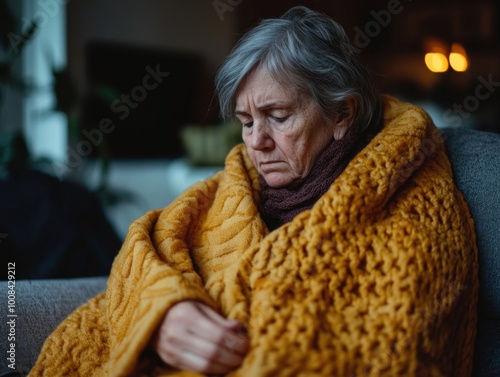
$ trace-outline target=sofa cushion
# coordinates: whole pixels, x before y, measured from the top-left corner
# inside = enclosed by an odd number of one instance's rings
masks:
[[[479,279],[480,285],[477,333],[475,343],[473,377],[495,377],[500,375],[500,189],[500,134],[496,134],[468,129],[441,129],[442,133],[445,139],[445,144],[452,166],[456,183],[468,203],[475,225],[479,255]]]
[[[479,254],[480,284],[480,312],[484,316],[500,320],[500,181],[500,134],[479,131],[468,129],[453,129],[442,129],[442,133],[445,139],[445,144],[452,166],[456,183],[468,204],[475,224]]]
[[[48,336],[66,316],[79,306],[98,293],[105,290],[107,278],[102,276],[95,278],[87,278],[40,280],[16,280],[15,291],[16,300],[15,305],[15,344],[15,367],[18,374],[10,374],[14,371],[2,362],[0,368],[0,376],[26,376],[31,368],[35,363],[44,341]],[[0,353],[5,356],[9,351],[7,342],[3,340],[0,344]],[[7,292],[7,281],[0,281],[0,288],[1,292]]]

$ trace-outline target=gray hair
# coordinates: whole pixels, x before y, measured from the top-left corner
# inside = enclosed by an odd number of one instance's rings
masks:
[[[233,117],[235,110],[235,98],[238,88],[247,75],[258,67],[265,67],[274,78],[283,85],[291,85],[295,89],[308,94],[316,102],[326,118],[343,113],[346,100],[354,97],[357,101],[356,115],[353,122],[364,128],[376,121],[381,110],[380,98],[373,85],[368,71],[360,62],[343,28],[330,17],[302,6],[292,8],[278,19],[265,19],[241,38],[221,66],[215,78],[216,90],[218,94],[221,116],[225,119]]]

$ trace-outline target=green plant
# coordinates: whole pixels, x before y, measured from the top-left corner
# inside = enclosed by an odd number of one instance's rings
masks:
[[[35,89],[33,85],[22,78],[17,68],[21,61],[22,55],[26,45],[36,38],[38,27],[34,21],[30,22],[22,31],[20,23],[12,11],[7,0],[0,0],[0,116],[3,109],[4,100],[9,93],[18,92],[24,95],[28,95]],[[47,109],[47,113],[55,111],[65,113],[67,120],[68,147],[78,142],[81,137],[81,126],[78,113],[80,104],[78,92],[67,67],[59,68],[52,68],[53,83],[52,88],[55,98],[55,103],[53,109]],[[11,173],[24,168],[39,168],[45,171],[51,171],[47,167],[54,163],[44,158],[34,160],[30,153],[23,130],[17,129],[12,131],[0,131],[0,178],[5,178]],[[100,178],[97,186],[94,190],[106,204],[113,205],[134,199],[132,195],[122,190],[112,190],[108,185],[108,177],[110,156],[106,144],[102,144],[97,150],[97,156],[100,168]],[[66,178],[80,180],[74,176]]]
[[[16,70],[16,66],[19,62],[21,58],[21,54],[24,48],[37,32],[38,28],[35,22],[31,22],[24,32],[20,32],[19,22],[14,16],[10,8],[7,0],[0,0],[0,116],[3,110],[4,99],[9,91],[17,91],[25,95],[29,93],[33,88],[29,83],[22,79]],[[8,172],[23,168],[28,164],[30,159],[29,151],[26,144],[24,136],[21,130],[3,131],[0,140],[0,173],[5,176]]]
[[[0,102],[6,88],[11,88],[25,92],[31,87],[14,72],[14,68],[20,57],[22,51],[26,45],[33,37],[36,33],[38,29],[36,22],[31,22],[27,29],[23,32],[19,32],[19,23],[14,16],[8,4],[7,0],[0,0],[0,90]]]

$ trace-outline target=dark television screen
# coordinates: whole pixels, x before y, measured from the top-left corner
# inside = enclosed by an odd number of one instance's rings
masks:
[[[84,131],[83,138],[93,138],[92,142],[99,148],[105,148],[112,158],[140,159],[153,158],[170,158],[180,156],[184,153],[178,131],[183,125],[197,121],[197,104],[204,61],[198,56],[186,53],[105,42],[91,42],[86,49],[86,76],[88,80],[88,89],[85,95],[82,116]],[[101,130],[104,139],[99,143],[99,133],[95,130]]]

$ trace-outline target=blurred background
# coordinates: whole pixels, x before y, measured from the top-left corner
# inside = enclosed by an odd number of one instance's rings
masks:
[[[131,222],[148,210],[165,206],[191,184],[220,170],[226,152],[240,140],[238,125],[219,120],[213,82],[218,67],[242,34],[263,18],[278,17],[293,5],[303,5],[327,13],[344,27],[361,59],[368,67],[379,90],[420,105],[427,110],[438,127],[466,127],[500,133],[500,8],[493,0],[432,1],[428,0],[334,1],[194,0],[0,0],[0,248],[7,250],[1,254],[18,261],[21,277],[58,277],[106,274]]]

